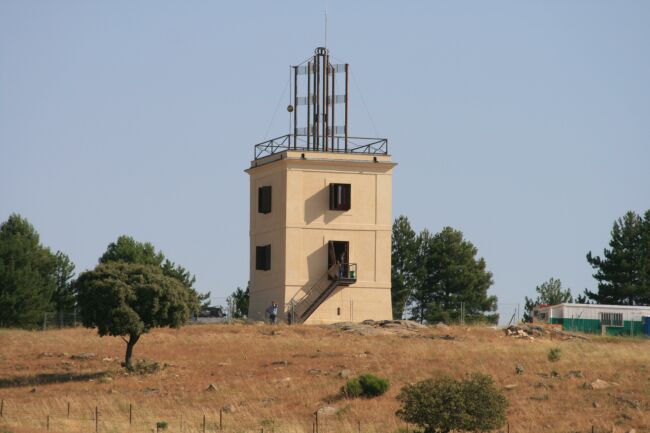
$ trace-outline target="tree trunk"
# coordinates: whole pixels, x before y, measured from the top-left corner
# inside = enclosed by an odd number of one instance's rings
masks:
[[[133,367],[131,361],[133,349],[134,346],[137,342],[140,336],[138,335],[130,335],[127,344],[125,359],[125,367],[129,370],[133,370]]]

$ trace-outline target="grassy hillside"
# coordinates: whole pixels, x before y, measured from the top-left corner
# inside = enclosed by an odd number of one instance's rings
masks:
[[[151,431],[157,421],[166,421],[170,432],[180,431],[181,415],[184,432],[202,431],[205,414],[207,432],[218,427],[220,409],[226,407],[223,418],[225,432],[249,431],[312,432],[313,413],[325,405],[339,409],[337,414],[319,416],[320,432],[395,432],[407,426],[393,415],[398,407],[395,397],[402,385],[444,373],[459,377],[473,371],[491,374],[511,402],[508,414],[511,432],[588,432],[594,424],[597,431],[650,430],[650,340],[595,337],[588,341],[539,338],[531,340],[506,337],[502,331],[489,328],[437,328],[404,332],[400,335],[358,335],[332,328],[303,326],[199,325],[177,330],[157,330],[141,338],[133,356],[168,364],[161,372],[145,375],[125,375],[119,366],[126,345],[118,338],[99,338],[93,330],[76,329],[35,332],[0,329],[0,398],[4,400],[4,417],[0,419],[0,431],[27,432],[44,431],[49,413],[51,432],[95,431],[94,410],[99,409],[99,432]],[[387,394],[376,399],[336,400],[336,394],[345,381],[338,373],[348,369],[352,375],[369,372],[390,378],[391,388]],[[583,385],[599,379],[615,383],[607,389],[589,389]],[[548,361],[550,348],[561,348],[560,361]],[[91,359],[72,359],[72,355],[91,352],[97,355]],[[515,372],[517,364],[524,368],[522,375]],[[435,338],[450,334],[454,339]],[[129,425],[129,404],[133,417]],[[217,390],[206,390],[213,383]]]

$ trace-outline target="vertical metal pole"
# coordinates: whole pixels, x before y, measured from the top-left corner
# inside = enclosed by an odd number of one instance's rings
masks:
[[[129,404],[129,423],[131,426],[132,422],[132,404]]]
[[[97,433],[98,431],[98,408],[96,405],[95,412],[95,432]]]
[[[320,58],[318,54],[314,56],[314,150],[320,150],[320,141],[319,143],[318,138],[320,131],[320,123],[319,119],[320,115]]]
[[[336,74],[334,67],[332,67],[332,90],[331,95],[332,99],[331,110],[331,126],[332,130],[331,137],[331,142],[332,150],[334,150],[334,146],[336,134],[336,123],[335,121],[336,103],[335,80]],[[337,149],[338,151],[338,141],[337,143]]]
[[[307,150],[310,151],[310,136],[311,132],[310,128],[311,122],[311,106],[312,102],[311,91],[311,62],[308,62],[307,67],[307,129],[306,133],[307,139]]]
[[[329,93],[329,57],[327,53],[323,57],[323,121],[323,150],[328,151],[328,123],[329,103],[328,99]]]
[[[320,432],[319,431],[319,423],[318,412],[315,412],[315,417],[316,433]]]
[[[3,417],[4,404],[4,400],[3,398],[0,402],[0,417]]]
[[[204,413],[203,418],[203,422],[202,429],[203,433],[207,432],[206,431],[206,417]]]
[[[298,92],[298,66],[294,66],[294,151],[297,147],[297,133],[298,111],[297,109],[298,105],[297,100],[298,102],[297,90]]]
[[[67,405],[67,418],[71,417],[70,416],[70,402],[68,402]]]
[[[222,430],[223,430],[223,411],[224,410],[220,409],[219,416],[219,429]]]
[[[345,98],[344,109],[345,113],[344,128],[344,133],[345,139],[344,137],[345,152],[348,153],[348,115],[349,109],[348,111],[349,97],[348,95],[349,91],[349,64],[345,63]]]
[[[43,329],[45,332],[46,328],[46,323],[47,317],[47,313],[43,313]]]

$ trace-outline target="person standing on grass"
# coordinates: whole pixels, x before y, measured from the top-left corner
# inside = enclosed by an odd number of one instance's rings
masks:
[[[276,324],[276,320],[278,312],[278,307],[275,301],[272,301],[271,305],[268,307],[266,311],[269,317],[271,325],[272,324]]]

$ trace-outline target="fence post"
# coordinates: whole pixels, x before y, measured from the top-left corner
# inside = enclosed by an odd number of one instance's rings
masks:
[[[50,415],[47,415],[46,420],[46,430],[48,430],[49,432],[50,422]]]
[[[359,419],[358,422],[358,433],[361,433],[361,423]]]
[[[131,426],[132,422],[132,405],[130,402],[129,407],[129,423]]]
[[[204,413],[203,418],[203,424],[202,429],[203,433],[207,432],[206,431],[206,417]]]
[[[507,433],[510,433],[510,427],[508,422],[507,425]]]
[[[0,402],[0,417],[3,417],[4,401],[4,400],[3,398]]]
[[[222,426],[223,416],[223,409],[220,409],[219,414],[219,429],[222,430],[223,430],[223,424]]]
[[[96,406],[95,411],[95,432],[97,433],[98,431],[98,406]]]
[[[315,414],[315,423],[316,433],[319,433],[319,424],[318,411],[316,411]]]
[[[70,402],[67,402],[67,418],[71,417],[70,416]]]

